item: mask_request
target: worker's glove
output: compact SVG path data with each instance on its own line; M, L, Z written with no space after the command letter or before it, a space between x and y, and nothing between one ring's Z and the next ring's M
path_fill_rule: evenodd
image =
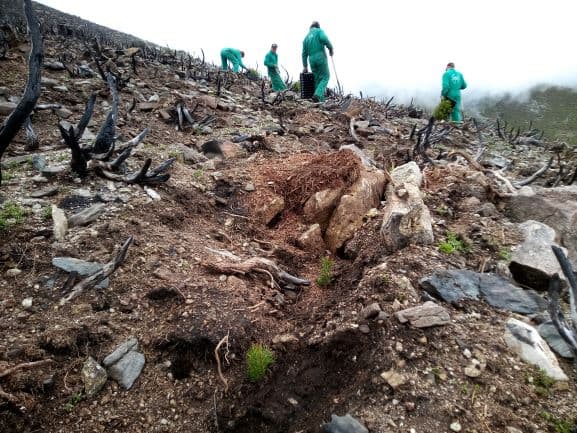
M329 53L332 58L334 53L333 49L330 49L329 52Z
M303 70L303 73L308 73L308 69L306 66Z

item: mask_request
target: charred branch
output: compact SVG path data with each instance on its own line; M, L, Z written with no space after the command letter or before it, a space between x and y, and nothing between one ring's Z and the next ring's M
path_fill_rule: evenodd
M24 11L29 31L31 43L31 48L28 63L28 76L26 86L21 100L12 112L6 119L0 129L0 159L13 139L29 117L33 110L40 95L41 89L41 70L43 58L43 52L42 39L39 22L33 10L31 0L24 0ZM1 183L1 166L0 168L0 185Z
M125 260L128 249L133 241L133 237L131 235L125 242L116 255L110 262L103 266L101 270L87 277L75 285L70 292L60 300L60 305L63 305L77 297L86 290L95 286L105 279L112 275Z
M534 174L527 178L518 182L512 183L515 187L519 188L523 186L528 185L533 182L548 170L551 166L553 162L554 158L552 156L547 163L542 167L534 173Z

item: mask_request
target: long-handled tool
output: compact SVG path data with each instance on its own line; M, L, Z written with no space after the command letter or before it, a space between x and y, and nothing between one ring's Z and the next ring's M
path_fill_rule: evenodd
M339 80L335 65L333 56L331 56L331 60L333 69L334 70L335 76L337 83L337 87L340 95L342 96L343 94L343 90Z

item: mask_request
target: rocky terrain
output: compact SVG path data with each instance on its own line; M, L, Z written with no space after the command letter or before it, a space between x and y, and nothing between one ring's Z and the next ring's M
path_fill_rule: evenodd
M559 336L548 312L558 299L547 289L559 283L561 310L571 319L570 279L562 271L551 245L577 264L577 159L574 149L560 142L548 143L539 130L518 131L469 119L461 126L433 122L420 109L333 94L324 104L313 104L293 92L271 93L269 84L259 78L223 73L203 61L146 43L34 4L42 25L44 48L41 94L29 121L3 154L0 209L0 432L448 432L567 433L577 431L575 350ZM26 83L29 47L20 2L3 2L0 60L0 121L15 109ZM261 379L247 378L246 354L255 342L269 347L275 359Z

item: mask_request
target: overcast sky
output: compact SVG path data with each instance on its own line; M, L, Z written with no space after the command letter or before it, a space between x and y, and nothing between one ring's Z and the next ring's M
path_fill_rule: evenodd
M441 76L448 61L454 61L469 85L468 96L504 91L519 92L536 83L564 84L577 87L577 27L574 23L574 3L570 0L482 0L438 1L424 0L371 1L359 0L349 2L298 0L271 2L224 0L217 1L141 0L39 0L44 4L94 22L156 43L199 54L202 47L209 61L220 62L219 52L222 47L233 47L246 51L245 64L264 72L263 59L273 41L278 44L279 63L296 79L301 71L301 45L311 22L317 19L335 47L334 60L339 80L347 92L362 92L374 96L420 97L431 100L438 97ZM334 71L331 67L331 86L336 84Z

